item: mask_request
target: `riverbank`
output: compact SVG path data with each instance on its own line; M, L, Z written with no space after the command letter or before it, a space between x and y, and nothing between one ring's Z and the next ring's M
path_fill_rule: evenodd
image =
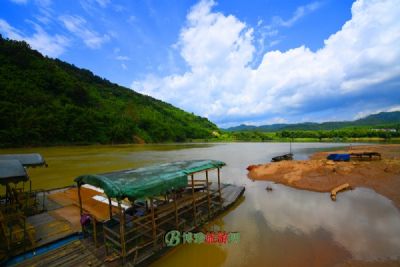
M335 153L352 153L372 151L381 153L383 159L363 160L352 160L349 162L335 162L326 160L327 155L333 152L320 152L313 154L309 160L295 161L285 161L274 163L269 163L258 165L252 165L248 174L248 177L253 180L267 180L282 184L296 188L320 192L329 192L334 188L347 182L352 187L365 187L370 188L392 200L398 209L400 209L400 195L398 191L400 187L400 145L394 144L392 145L371 145L351 147L347 149L339 151L335 151Z

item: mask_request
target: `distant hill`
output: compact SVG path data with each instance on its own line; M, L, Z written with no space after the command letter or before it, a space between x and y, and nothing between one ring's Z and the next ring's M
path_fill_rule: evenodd
M266 125L260 126L242 125L225 129L225 130L230 131L250 131L271 132L287 130L334 130L346 128L351 127L380 127L396 125L400 124L400 111L393 112L382 112L377 114L373 114L357 120L353 121L345 121L331 122L315 123L309 122L293 124L276 124Z
M93 74L90 70L81 69L62 61L45 57L37 51L31 49L27 43L5 39L0 34L0 146L16 146L66 144L154 142L161 142L170 141L177 142L195 138L207 138L212 137L212 132L218 129L216 125L206 119L181 110L169 104L138 93L130 89L120 86Z

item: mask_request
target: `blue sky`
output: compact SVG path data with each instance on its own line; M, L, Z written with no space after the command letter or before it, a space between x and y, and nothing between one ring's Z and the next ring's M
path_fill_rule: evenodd
M399 78L400 70L400 5L399 0L339 0L302 1L256 0L251 1L237 0L212 1L142 0L133 1L93 0L68 1L42 0L2 0L0 11L0 33L7 38L25 40L34 48L51 57L55 57L91 71L116 83L163 100L183 109L208 118L222 127L245 123L254 125L287 122L340 120L349 120L379 111L398 110L400 106Z

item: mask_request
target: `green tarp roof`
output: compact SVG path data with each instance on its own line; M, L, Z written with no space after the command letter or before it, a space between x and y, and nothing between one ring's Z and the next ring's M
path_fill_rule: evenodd
M96 175L83 175L76 178L75 181L80 184L89 184L103 189L105 193L108 197L120 199L127 197L133 199L137 199L154 196L161 195L173 189L183 188L187 186L187 175L193 173L210 169L219 168L225 165L224 162L213 160L193 160L189 161L181 161L121 171Z
M40 154L36 153L30 153L28 154L0 154L0 160L19 160L23 166L30 167L46 165L46 163L44 159Z
M29 179L24 167L23 166L20 161L16 160L0 160L0 184L4 185L8 183L17 183L21 181L28 181Z

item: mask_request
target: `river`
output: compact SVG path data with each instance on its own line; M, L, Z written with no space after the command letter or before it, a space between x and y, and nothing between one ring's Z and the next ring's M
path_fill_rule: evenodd
M98 173L143 166L150 164L190 159L216 159L226 162L227 166L222 169L222 182L246 186L244 197L232 208L205 226L202 231L223 231L240 233L240 242L236 244L187 244L179 246L154 263L153 266L333 266L348 260L373 261L388 259L400 259L400 212L389 199L366 188L360 188L340 194L336 203L330 200L329 194L305 191L263 181L254 182L247 178L247 165L269 162L271 157L289 152L289 143L230 143L226 144L177 144L65 147L2 149L0 153L21 153L38 152L44 156L49 166L48 168L30 168L28 172L33 182L33 187L47 189L71 185L76 176L89 173ZM293 143L292 148L296 159L304 159L317 150L343 146L343 144L327 143ZM264 189L268 186L272 187L272 192ZM216 176L213 172L211 179L215 181Z

